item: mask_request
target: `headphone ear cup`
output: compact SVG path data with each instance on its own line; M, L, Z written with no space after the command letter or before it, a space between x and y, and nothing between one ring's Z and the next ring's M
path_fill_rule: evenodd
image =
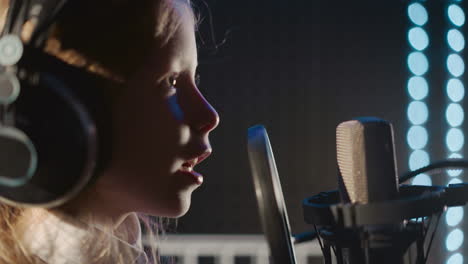
M36 171L37 165L37 152L32 142L24 133L17 129L12 127L2 127L0 130L0 154L0 184L11 187L21 186L31 179L31 178Z
M12 133L11 142L7 136L4 144L16 144L21 147L24 142L33 142L37 154L37 168L33 176L22 185L15 186L0 184L0 194L7 203L48 207L57 206L67 201L80 191L89 181L95 169L97 146L96 129L95 125L86 109L71 91L65 82L58 77L59 75L43 72L38 79L38 83L32 85L27 81L21 81L21 93L15 103L15 127L24 132L25 138L29 137L30 141L21 139L21 133ZM27 152L23 153L18 155L27 156Z

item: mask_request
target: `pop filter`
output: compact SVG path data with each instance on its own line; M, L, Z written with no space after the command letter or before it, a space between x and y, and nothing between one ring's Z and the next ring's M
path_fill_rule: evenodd
M248 151L252 174L262 227L267 239L270 248L272 259L275 264L295 264L296 262L289 222L281 186L273 154L268 136L265 127L258 125L248 129Z

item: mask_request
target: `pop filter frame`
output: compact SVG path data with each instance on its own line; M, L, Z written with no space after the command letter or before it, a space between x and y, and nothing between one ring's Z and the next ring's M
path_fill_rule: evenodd
M262 227L267 239L270 248L272 259L275 264L296 264L295 252L293 245L289 222L280 181L269 139L266 129L261 124L248 129L248 151L251 168L260 217Z

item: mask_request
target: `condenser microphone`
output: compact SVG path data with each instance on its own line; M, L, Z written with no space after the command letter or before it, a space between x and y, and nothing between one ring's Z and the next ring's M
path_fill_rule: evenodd
M332 252L337 264L402 264L413 263L422 264L427 263L428 256L441 214L447 207L464 205L468 200L468 183L439 186L400 185L397 176L393 130L392 125L387 121L370 117L362 117L339 124L336 131L337 139L337 159L339 175L339 190L325 191L303 200L304 218L306 223L314 225L314 229L318 231L318 237L322 250L325 264L332 264ZM406 180L420 173L448 167L446 160L444 163L434 164L408 174L400 179ZM434 215L437 219L433 225L431 219ZM433 226L431 235L429 235L431 226Z
M354 120L347 121L338 125L336 131L336 136L337 158L339 173L339 190L343 202L348 203L357 203L364 204L395 199L398 194L398 181L396 161L395 157L393 129L390 123L381 119L370 117L362 117Z
M393 129L390 123L381 119L370 117L363 117L344 122L338 125L336 131L337 158L339 173L339 191L343 204L369 204L393 200L398 197L398 180L394 148ZM342 253L349 263L357 264L365 263L365 258L371 261L368 263L403 263L403 252L397 252L393 246L392 236L401 226L396 223L392 225L369 225L356 231L355 235L359 236L363 234L382 238L381 246L370 248L357 244L351 245L343 248Z

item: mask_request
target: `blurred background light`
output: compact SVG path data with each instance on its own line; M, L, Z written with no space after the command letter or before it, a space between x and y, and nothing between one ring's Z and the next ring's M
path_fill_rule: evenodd
M464 208L460 206L456 206L458 207L451 207L447 209L446 216L446 224L453 227L454 226L458 225L462 220L464 215Z
M448 132L446 138L446 144L448 148L451 152L455 152L460 151L464 144L464 135L462 131L460 129L456 128L451 128Z
M407 137L407 142L411 149L415 150L424 148L427 144L428 140L428 134L426 128L422 126L410 126L412 127L408 130Z
M446 110L446 119L448 123L451 127L456 127L460 126L463 122L464 118L464 113L463 109L460 104L456 103L450 103Z
M462 172L462 169L451 169L447 170L447 172L450 177L455 177L459 176ZM452 153L451 155L450 153L449 159L460 159L464 157L458 153Z
M412 181L412 185L417 185L430 186L432 185L432 181L430 177L426 174L418 174Z
M459 77L460 76L464 73L465 67L463 60L458 54L450 54L447 59L447 68L450 73L455 77ZM422 66L415 66L417 70L423 70L418 68L421 67L422 69Z
M463 256L464 255L459 254L461 253L457 253L453 255L447 260L446 264L463 264L464 259Z
M451 22L456 26L460 27L460 26L464 25L465 21L465 16L464 12L461 7L455 4L453 4L448 7L448 17Z
M414 101L409 104L408 109L407 115L410 122L414 125L419 125L423 124L427 121L429 113L428 114L428 109L426 103L419 101Z
M459 30L455 29L452 29L448 31L447 36L447 41L451 49L452 49L457 52L459 52L464 49L465 43L465 39L461 32Z
M455 102L459 102L460 101L464 98L465 90L463 83L458 79L457 78L453 78L449 80L447 84L447 95L451 101Z
M448 184L458 184L463 182L459 179L457 178L454 178L450 179L450 180Z
M410 29L408 33L408 40L412 47L417 50L421 51L425 49L426 49L429 44L429 38L425 30L420 27L415 27L411 29Z
M410 70L414 75L418 75L419 76L424 74L428 71L429 65L427 58L422 52L413 52L409 54L408 59L408 66Z
M413 171L426 166L429 165L430 160L427 152L423 150L416 150L412 152L409 158L409 167L411 171Z
M462 244L464 239L464 235L462 231L461 230L457 228L457 229L452 230L448 235L446 239L446 249L450 251L454 251L458 249L459 249Z
M428 20L428 15L427 11L425 7L419 3L413 3L408 6L408 16L413 23L419 26L422 26L426 24Z
M417 76L412 76L408 81L408 92L409 94L413 100L421 100L427 97L428 93L428 84L425 78Z

